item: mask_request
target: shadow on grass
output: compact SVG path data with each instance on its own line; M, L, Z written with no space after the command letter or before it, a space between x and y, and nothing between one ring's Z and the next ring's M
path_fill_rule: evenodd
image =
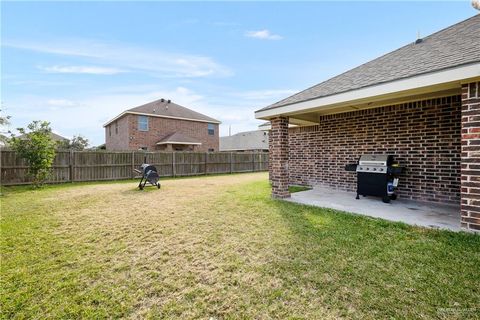
M281 254L284 258L273 262L273 270L277 270L277 275L288 275L294 270L298 276L294 281L313 287L322 295L325 302L342 310L345 316L354 311L355 316L392 317L437 317L440 308L449 308L455 305L465 308L478 308L478 297L480 293L480 281L478 277L478 269L480 265L480 236L463 232L457 233L449 231L432 230L333 210L291 203L279 200L267 200L295 236ZM462 313L451 317L465 319L475 315ZM283 280L291 282L292 277L288 276Z

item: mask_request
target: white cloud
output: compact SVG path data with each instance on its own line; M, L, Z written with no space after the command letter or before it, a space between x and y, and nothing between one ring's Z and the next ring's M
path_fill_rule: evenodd
M51 106L58 107L70 107L75 106L75 103L73 101L65 99L49 99L48 101L47 99L47 104Z
M263 29L265 30L251 31L247 31L245 34L246 37L254 38L258 39L267 40L279 40L283 39L283 37L277 34L273 34L267 29Z
M134 71L147 73L159 77L183 77L192 78L196 77L217 76L225 77L233 74L230 69L218 63L209 57L198 55L169 52L153 48L148 48L117 43L99 42L100 41L81 39L73 40L69 40L41 41L20 41L4 40L2 46L45 53L57 55L69 56L81 58L88 61L121 70L126 69Z
M89 66L65 66L55 65L53 66L39 66L38 68L49 73L61 73L82 74L86 74L107 75L111 75L121 73L126 71L116 68L109 67Z
M59 97L51 96L23 95L15 100L6 101L9 108L5 111L12 116L12 127L24 127L33 120L45 120L50 122L53 129L58 131L64 136L71 136L79 134L87 137L94 146L105 142L103 124L127 109L147 103L161 98L170 99L174 102L217 119L221 121L220 136L228 135L230 125L232 134L245 131L256 130L263 121L254 119L254 111L287 96L296 91L284 89L280 90L274 89L241 92L225 90L220 90L215 87L201 93L185 86L178 86L171 88L154 86L150 84L140 85L125 87L103 88L96 93L90 93L88 97L78 98L63 95Z

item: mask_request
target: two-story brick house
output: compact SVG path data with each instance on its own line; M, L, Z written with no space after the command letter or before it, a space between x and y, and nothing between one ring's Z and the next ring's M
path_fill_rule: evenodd
M160 99L125 111L104 124L107 150L137 150L160 151L219 151L219 121L197 112L164 99Z

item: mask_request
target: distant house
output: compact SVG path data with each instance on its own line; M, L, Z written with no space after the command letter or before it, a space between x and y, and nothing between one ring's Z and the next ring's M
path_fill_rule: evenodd
M59 135L53 132L50 132L50 136L52 140L58 142L58 143L66 141L69 141L69 139ZM24 140L25 134L21 135L17 137Z
M268 139L269 131L256 130L254 131L241 132L230 136L220 137L220 151L268 151Z
M106 150L112 150L189 151L219 151L219 127L220 121L174 103L169 100L161 99L125 111L120 114L105 124Z

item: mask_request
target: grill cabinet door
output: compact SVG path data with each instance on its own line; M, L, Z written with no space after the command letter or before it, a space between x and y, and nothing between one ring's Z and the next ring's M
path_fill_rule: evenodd
M361 195L367 195L374 196L383 197L387 196L387 175L385 174L372 173L358 172L357 175L357 193Z

